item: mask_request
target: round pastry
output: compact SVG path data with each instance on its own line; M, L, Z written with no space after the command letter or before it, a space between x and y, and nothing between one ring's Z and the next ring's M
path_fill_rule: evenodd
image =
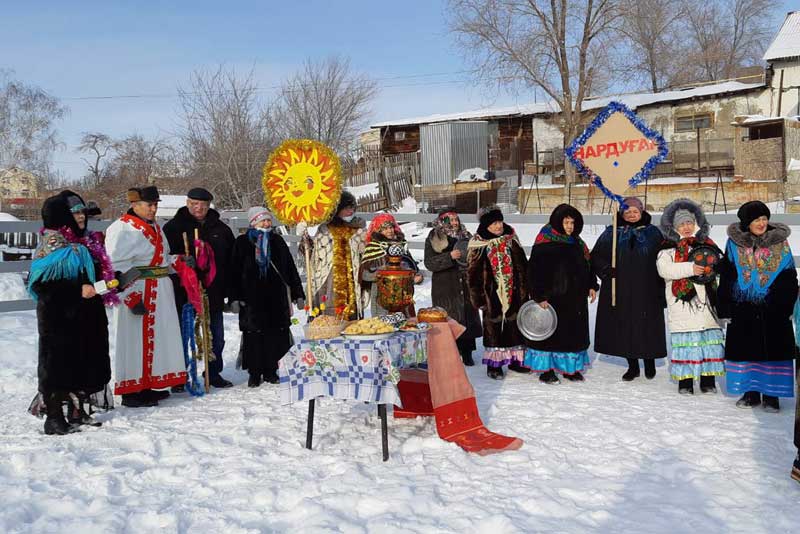
M424 308L419 310L417 314L417 318L418 322L426 322L430 323L435 322L447 322L448 314L446 310L440 307L432 307L430 308Z

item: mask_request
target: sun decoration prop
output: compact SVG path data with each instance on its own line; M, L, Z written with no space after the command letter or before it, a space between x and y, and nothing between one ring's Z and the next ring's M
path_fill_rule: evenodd
M264 167L262 181L266 203L283 225L295 225L302 222L312 225L320 224L328 221L333 214L341 195L342 185L341 170L338 157L330 148L320 142L306 139L291 139L283 142L269 157Z

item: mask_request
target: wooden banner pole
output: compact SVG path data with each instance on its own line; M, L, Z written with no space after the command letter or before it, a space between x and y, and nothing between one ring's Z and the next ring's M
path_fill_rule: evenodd
M612 307L616 307L616 260L617 238L617 209L615 209L615 202L612 201L611 205L612 227L612 246L611 261L612 277L611 282L612 284L611 289L612 293L611 298L611 303Z
M307 297L306 301L310 311L314 308L314 296L311 292L312 288L312 270L310 260L311 256L310 245L310 237L307 228L303 234L302 240L304 241L304 250L307 284L307 288L306 293Z

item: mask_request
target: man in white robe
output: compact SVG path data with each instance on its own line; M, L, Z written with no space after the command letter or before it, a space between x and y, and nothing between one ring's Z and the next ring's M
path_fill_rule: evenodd
M174 260L169 254L167 240L155 219L159 198L157 187L151 186L128 190L131 208L124 216L110 225L106 233L106 248L116 271L126 272L135 266L143 275L119 295L124 304L115 308L114 321L116 328L115 367L115 394L122 396L122 405L130 407L156 406L159 400L169 396L169 391L153 391L186 383L186 374L179 322L174 297L172 282L168 275L169 267Z

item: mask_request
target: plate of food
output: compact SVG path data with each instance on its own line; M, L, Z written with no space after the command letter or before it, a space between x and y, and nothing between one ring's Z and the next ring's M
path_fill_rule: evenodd
M360 320L349 324L342 332L342 336L348 339L373 341L388 338L396 331L395 327L385 322L379 317Z
M429 323L425 322L418 323L407 323L400 327L400 331L417 332L423 332L428 330L432 327Z

